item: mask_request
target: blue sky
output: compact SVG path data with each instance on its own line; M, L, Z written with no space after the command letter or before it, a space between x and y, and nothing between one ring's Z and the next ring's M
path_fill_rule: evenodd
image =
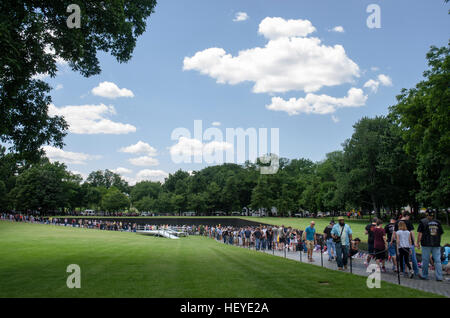
M175 127L184 127L193 133L194 120L202 120L203 128L216 127L225 133L225 128L279 128L279 156L290 158L306 157L315 161L324 159L326 153L340 149L343 141L351 136L354 123L362 117L386 114L389 106L395 103L395 97L403 87L410 88L420 81L426 66L425 55L431 45L442 46L447 44L449 26L448 6L442 0L420 1L365 1L359 0L337 1L256 1L223 1L203 0L187 1L161 0L148 20L147 31L139 38L132 58L128 63L120 64L108 54L99 53L102 71L101 75L85 78L61 63L56 78L45 78L52 85L53 113L69 114L71 127L63 151L47 148L51 160L65 161L70 170L86 175L93 170L106 169L116 170L132 183L143 179L162 180L166 174L180 169L197 171L208 163L175 163L171 155L171 147L184 150L189 146L203 148L208 142L199 145L192 139L170 140ZM368 4L378 4L381 10L381 28L368 28L366 22L369 15L366 11ZM219 150L228 147L224 141L211 145ZM248 50L245 58L238 52ZM240 21L236 21L238 12L242 12ZM332 31L338 25L343 32ZM224 49L222 54L211 48Z

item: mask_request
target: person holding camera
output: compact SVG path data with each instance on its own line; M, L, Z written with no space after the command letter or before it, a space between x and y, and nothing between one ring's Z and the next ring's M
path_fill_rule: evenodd
M331 234L334 240L336 248L336 258L338 270L343 270L343 268L347 269L347 265L349 253L350 243L352 239L352 231L349 225L345 223L344 217L338 217L338 224L334 225L332 229Z

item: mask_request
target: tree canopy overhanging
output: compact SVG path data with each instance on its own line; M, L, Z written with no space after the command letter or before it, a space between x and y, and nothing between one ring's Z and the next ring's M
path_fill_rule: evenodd
M51 102L50 86L37 76L44 74L54 78L57 71L57 60L64 60L71 68L86 77L99 74L101 70L97 56L98 51L110 52L120 63L126 62L131 58L137 39L146 30L147 18L153 13L157 0L111 0L107 1L87 0L78 3L81 10L80 19L80 28L68 28L67 21L69 14L66 9L74 1L62 0L47 0L43 1L27 0L1 0L0 5L0 46L2 50L0 57L0 141L11 145L9 151L18 153L27 160L37 160L41 152L40 147L45 144L61 147L68 128L64 118L58 116L48 117L48 106Z

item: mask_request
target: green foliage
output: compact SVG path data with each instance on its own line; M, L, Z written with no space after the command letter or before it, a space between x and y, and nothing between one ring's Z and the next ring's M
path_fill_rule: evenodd
M417 164L416 172L420 188L418 199L428 205L445 208L450 206L450 84L450 46L438 48L433 46L427 55L429 69L424 72L425 79L409 90L403 89L401 94L397 96L397 104L391 107L391 115L401 129L402 136L406 143L405 148L408 154L414 157Z
M121 191L127 193L130 191L128 183L122 179L120 175L113 172L107 169L103 171L101 170L95 171L90 173L86 181L89 184L94 187L103 187L108 189L111 187L115 187Z
M65 165L58 163L50 163L46 162L37 164L26 170L17 177L16 185L11 191L10 195L16 208L20 210L31 210L47 212L65 208L68 204L68 199L72 193L68 190L72 185L77 183L77 178L66 171Z
M103 197L101 203L102 208L106 211L111 212L117 212L124 209L129 207L129 200L127 196L118 189L116 187L112 187L108 189L106 193Z

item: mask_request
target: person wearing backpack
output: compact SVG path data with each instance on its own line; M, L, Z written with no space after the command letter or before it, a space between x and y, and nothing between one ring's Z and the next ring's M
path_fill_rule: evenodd
M421 220L418 227L418 235L416 243L418 247L422 246L422 274L418 276L422 279L428 280L428 270L430 259L430 253L432 256L434 261L435 267L435 276L437 281L442 281L443 279L441 260L441 254L440 249L441 237L444 232L440 223L437 219L434 218L434 214L432 210L427 210L426 213L427 217Z
M347 270L347 265L349 253L350 243L352 239L352 231L349 225L345 224L345 220L344 217L338 217L338 224L334 225L332 229L331 234L334 240L336 248L336 258L338 270L343 270L343 266Z

